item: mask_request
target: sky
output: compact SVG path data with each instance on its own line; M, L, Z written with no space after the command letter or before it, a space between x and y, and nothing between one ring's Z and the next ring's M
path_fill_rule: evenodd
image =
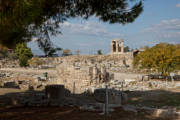
M180 43L180 0L144 0L144 10L142 14L132 23L126 24L127 25L105 23L94 17L89 18L88 20L84 20L80 18L70 19L60 25L62 34L58 35L54 37L52 35L51 39L53 43L56 47L60 47L64 49L70 49L73 51L80 50L80 54L96 54L98 50L102 50L102 54L108 54L110 51L110 43L112 39L116 39L120 38L124 40L125 46L129 46L130 49L134 49L139 48L146 46L152 46L161 42L166 42L174 44ZM44 53L38 49L36 42L32 42L27 45L30 47L34 54L39 55Z

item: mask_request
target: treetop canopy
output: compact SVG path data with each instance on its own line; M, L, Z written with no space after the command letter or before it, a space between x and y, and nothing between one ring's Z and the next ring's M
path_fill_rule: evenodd
M0 43L10 48L15 48L16 43L27 42L32 41L32 38L37 38L38 41L41 41L39 45L41 47L43 43L47 44L47 40L51 46L49 35L55 35L59 33L60 24L67 20L68 18L81 17L84 19L88 19L89 17L94 15L102 21L104 22L125 24L133 22L140 14L143 10L142 0L0 0Z

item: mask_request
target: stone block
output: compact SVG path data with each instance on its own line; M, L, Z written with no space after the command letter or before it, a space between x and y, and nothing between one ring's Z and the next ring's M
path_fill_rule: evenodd
M65 96L65 90L64 85L47 85L45 88L45 94L48 99L53 100L63 100Z
M123 100L123 102L127 101L127 94L119 92L120 91L112 90L108 90L108 94L109 104L119 104L119 106L122 102ZM106 92L105 88L101 89L95 89L94 94L95 99L99 102L101 102L105 103L106 94L104 93Z

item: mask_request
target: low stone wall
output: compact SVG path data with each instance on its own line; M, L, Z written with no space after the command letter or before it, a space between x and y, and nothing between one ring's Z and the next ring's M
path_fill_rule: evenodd
M111 67L132 67L133 55L130 51L129 53L125 53L116 55L77 55L62 57L56 57L54 58L50 57L38 58L41 60L43 64L39 66L37 66L38 68L49 67L56 67L57 65L58 64L66 62L69 63L75 63L80 62L78 63L83 64L83 62L89 64L105 64L105 66L106 68ZM0 59L0 68L8 68L19 67L19 64L18 60L2 59Z
M82 55L78 56L78 55L62 57L53 58L54 64L58 64L63 62L74 63L78 62L83 63L83 62L88 64L100 64L98 63L105 64L107 66L119 66L132 67L133 57L133 53L129 52L127 53L125 53L117 55ZM51 57L50 59L52 60Z
M4 59L0 59L0 68L12 68L19 67L19 61L17 60Z

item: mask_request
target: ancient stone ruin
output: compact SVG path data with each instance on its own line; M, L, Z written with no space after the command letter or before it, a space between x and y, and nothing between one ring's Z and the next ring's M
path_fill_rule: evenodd
M113 39L111 42L111 55L116 55L125 53L124 52L124 41L120 39Z
M66 89L70 90L73 93L81 93L86 91L87 89L88 91L88 87L102 83L108 82L113 76L111 73L106 70L106 67L100 64L97 65L97 64L89 62L85 60L84 61L78 62L79 61L74 62L70 61L64 61L58 65L60 66L57 67L58 73L58 84L62 84L65 85Z

